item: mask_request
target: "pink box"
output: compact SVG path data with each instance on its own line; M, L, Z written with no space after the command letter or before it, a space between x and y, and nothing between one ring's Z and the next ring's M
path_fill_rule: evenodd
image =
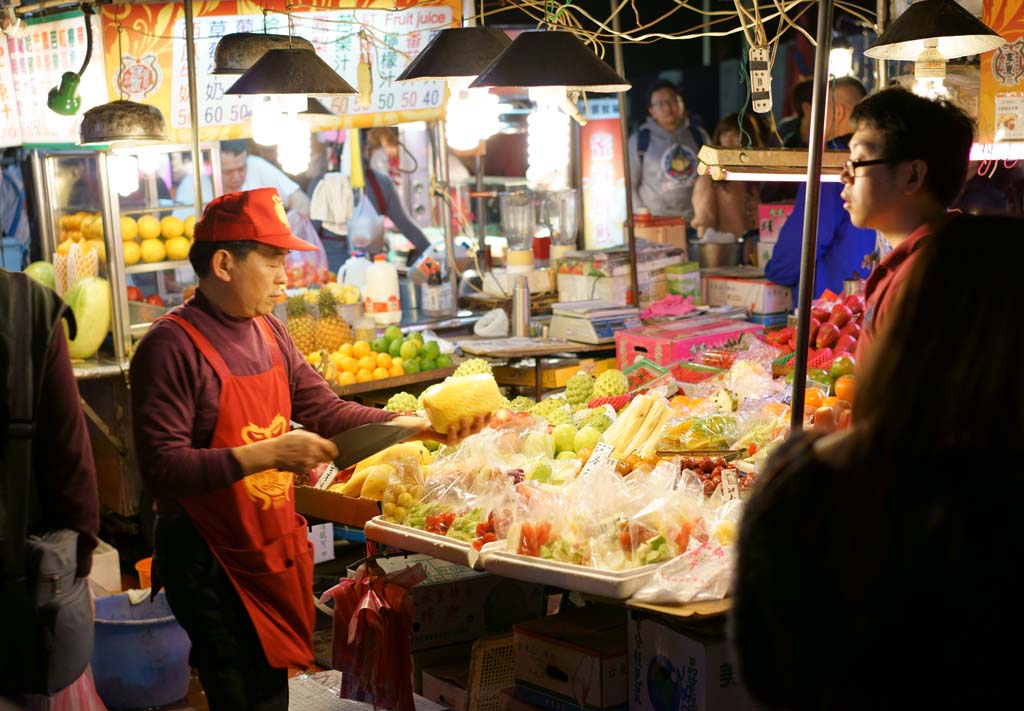
M643 356L659 364L666 365L687 359L700 350L735 344L745 333L758 334L765 332L762 325L729 319L704 317L687 319L673 323L654 325L616 332L616 351L618 368L622 369L632 364L637 356Z
M782 227L794 209L794 205L790 203L779 203L777 204L760 204L758 209L759 229L759 238L761 242L777 242Z

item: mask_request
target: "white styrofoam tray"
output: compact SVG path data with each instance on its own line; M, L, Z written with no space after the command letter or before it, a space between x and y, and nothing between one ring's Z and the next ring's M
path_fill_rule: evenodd
M363 531L367 539L409 551L429 555L442 560L482 570L480 556L470 543L388 521L382 516L376 516L367 523Z
M544 584L568 590L614 599L627 599L644 586L654 574L659 564L652 564L625 571L607 571L569 563L557 562L535 557L512 553L505 551L502 544L487 544L481 552L480 557L484 570L490 573L527 582Z

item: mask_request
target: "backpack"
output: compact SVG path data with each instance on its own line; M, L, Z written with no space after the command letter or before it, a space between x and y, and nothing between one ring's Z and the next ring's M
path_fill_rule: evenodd
M643 180L643 164L645 155L650 146L651 136L651 130L644 126L639 129L637 136L637 150L639 161L639 173L637 185L639 187ZM697 127L691 122L688 127L698 151L705 142L703 137Z
M44 375L40 370L49 343L66 308L54 292L33 282L25 274L0 271L0 406L0 512L0 629L4 630L0 650L0 693L52 694L71 684L83 673L91 657L93 635L92 606L87 580L76 578L78 533L64 528L35 535L27 533L42 519L32 460L36 408Z

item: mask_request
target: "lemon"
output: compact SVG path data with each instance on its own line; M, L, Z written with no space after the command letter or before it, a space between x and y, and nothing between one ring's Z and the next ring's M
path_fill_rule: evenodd
M140 261L141 255L141 249L139 243L133 240L123 242L124 261L127 266L131 266L136 264Z
M151 240L160 237L161 233L161 224L153 215L145 215L138 219L137 225L139 236L144 240Z
M95 250L100 264L105 264L106 256L105 249L105 245L102 239L90 239L86 241L88 245Z
M184 223L181 219L172 215L163 217L160 224L162 236L166 239L171 239L182 236L185 230Z
M131 217L127 215L122 215L120 218L121 236L124 241L134 240L138 235L139 230L136 221Z
M183 236L168 239L165 243L167 258L171 260L183 260L187 258L189 253L190 243L189 239Z
M189 215L184 221L184 235L191 239L194 237L194 231L195 227L196 219L194 215Z
M143 261L149 263L163 261L167 256L167 252L164 243L157 239L146 239L141 246L141 257Z

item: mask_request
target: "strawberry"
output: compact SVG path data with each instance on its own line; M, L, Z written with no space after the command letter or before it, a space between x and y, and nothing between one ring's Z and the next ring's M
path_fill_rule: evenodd
M633 397L627 394L625 395L609 396L596 398L589 401L588 406L591 409L600 407L605 404L610 404L617 412L625 407Z
M827 369L831 367L834 356L832 349L825 347L814 351L810 351L807 365L808 369L815 368Z

